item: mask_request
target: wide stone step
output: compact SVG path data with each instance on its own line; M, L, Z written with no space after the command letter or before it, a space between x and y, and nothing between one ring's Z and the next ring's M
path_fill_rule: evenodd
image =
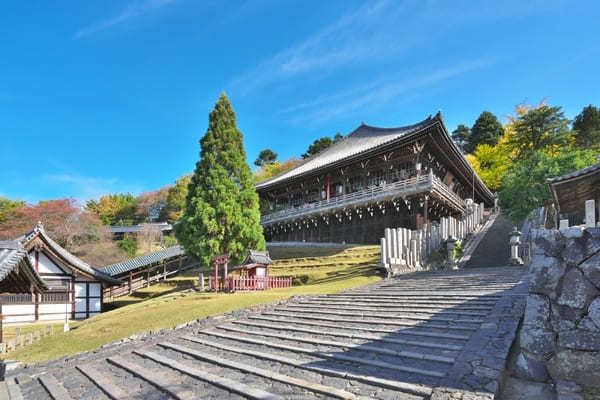
M393 317L397 319L425 321L474 324L479 324L484 321L480 318L457 318L441 316L436 314L432 315L426 312L420 313L412 313L390 312L390 314L386 314L382 312L356 312L340 310L319 308L313 308L290 305L287 306L275 308L275 311L288 311L298 313L309 313L329 315L356 317L365 318L363 317L374 318L389 318Z
M331 361L336 363L340 362L344 362L371 367L410 374L414 374L438 378L444 377L448 366L434 364L430 362L416 359L400 363L398 357L373 354L368 358L361 351L340 351L332 346L300 345L296 342L284 342L274 339L270 339L264 340L260 338L245 337L241 335L225 334L221 332L211 330L209 331L201 331L204 335L236 342L240 344L244 343L256 345L271 349L271 351L283 350L297 355L302 354L315 359L322 359Z
M97 370L94 365L91 364L77 365L76 368L98 387L101 390L109 397L113 400L125 400L132 397L132 395L122 388L109 376Z
M226 325L217 327L221 331L226 331L239 333L253 337L275 338L286 341L305 343L311 344L319 347L324 346L362 351L402 358L407 358L451 364L455 363L455 357L439 355L442 351L441 349L429 352L424 352L423 349L417 350L407 350L394 348L394 346L377 346L376 343L361 341L358 344L350 341L342 341L338 339L324 338L323 335L304 336L296 335L291 335L280 332L275 332L262 329L251 329ZM456 352L450 351L446 353L454 354Z
M287 308L307 308L319 310L334 310L357 311L363 311L377 313L405 313L409 312L421 314L448 315L458 315L480 317L489 314L485 312L472 311L463 309L459 310L455 310L452 308L443 308L433 309L425 307L402 307L394 306L382 307L354 305L351 303L341 305L323 304L318 304L302 302L297 304L289 304Z
M74 368L66 368L53 371L52 375L57 379L72 398L77 399L86 397L100 399L108 399L110 397L93 383L89 378L78 369Z
M323 394L340 399L357 399L359 397L352 393L329 386L319 384L303 379L297 378L271 371L267 369L258 368L252 365L235 361L229 360L211 355L204 352L197 351L188 347L178 345L173 343L166 342L160 344L160 346L189 355L202 360L226 367L235 369L273 380L297 386L314 392Z
M299 319L285 317L272 317L261 315L247 317L251 320L282 323L291 325L296 324L302 326L314 326L323 327L340 330L345 330L367 332L385 333L406 336L412 336L463 341L469 339L470 335L466 334L458 334L454 333L438 332L431 328L425 329L416 329L412 326L404 328L400 327L389 328L378 326L379 327L367 326L361 326L363 323L352 320L348 322L341 322L338 320L333 320L336 322L325 322L332 319L321 320L317 318L313 320Z
M296 304L305 304L327 306L352 306L384 308L411 309L409 308L421 309L444 310L446 309L472 311L490 311L493 307L492 305L488 306L470 305L469 303L445 302L406 302L400 301L396 302L392 301L355 301L353 302L342 300L325 299L321 300L318 299L314 300L308 300L300 301Z
M210 353L211 349L219 355L229 358L231 353L241 356L246 363L254 362L258 365L267 365L280 371L284 370L295 377L301 371L301 376L306 376L310 379L317 380L321 377L321 383L331 382L333 386L352 392L358 395L373 397L377 394L386 394L381 392L382 388L391 391L387 398L408 399L421 399L431 393L431 386L412 383L398 379L399 375L395 373L375 368L360 368L353 364L345 365L346 361L338 361L334 363L321 362L317 357L307 357L306 355L284 350L277 351L263 346L256 346L234 341L224 341L217 338L200 335L181 337L187 341L195 344L201 352ZM278 364L287 366L281 369ZM420 381L413 377L412 381ZM261 364L261 360L267 360Z
M324 315L317 315L314 313L303 313L288 311L274 312L264 312L263 315L302 318L311 320L315 320L335 322L360 323L370 325L385 325L394 326L417 327L421 329L438 329L452 331L474 331L478 328L474 326L466 326L463 322L459 325L453 325L449 323L440 323L440 321L416 321L393 319L388 316L381 319L367 318L357 318L355 315L354 318L347 318Z
M288 331L308 333L329 337L339 337L343 338L367 340L418 347L456 351L462 350L461 346L430 341L416 340L410 340L399 338L392 338L386 335L378 335L374 334L358 333L354 330L351 332L340 332L333 329L317 329L313 326L297 326L288 324L266 323L261 323L241 320L243 321L233 321L234 324L266 329L276 331Z

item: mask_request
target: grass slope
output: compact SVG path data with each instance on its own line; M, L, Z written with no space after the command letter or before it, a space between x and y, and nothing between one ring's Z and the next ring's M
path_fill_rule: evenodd
M34 344L10 353L7 357L29 363L40 362L83 351L91 350L142 331L158 330L175 326L191 320L284 299L297 294L314 294L333 293L379 280L380 278L375 269L378 262L379 250L375 245L341 249L330 255L321 257L296 258L300 253L294 248L294 258L285 258L283 253L271 270L271 274L277 276L294 276L297 281L305 281L306 284L288 288L257 292L229 294L200 293L192 289L178 289L179 286L166 283L148 288L144 297L139 291L122 300L123 306L76 324L70 332L47 337ZM316 254L307 247L304 254ZM179 279L194 279L186 276Z

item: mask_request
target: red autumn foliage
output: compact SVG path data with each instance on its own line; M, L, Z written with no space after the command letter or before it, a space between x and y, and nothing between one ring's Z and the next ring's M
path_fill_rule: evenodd
M105 235L106 228L102 226L101 222L98 217L91 213L82 210L73 197L55 200L41 201L36 205L26 204L11 211L0 224L0 239L5 240L14 239L31 231L38 221L42 222L47 233L58 243L68 249L79 243L90 241Z

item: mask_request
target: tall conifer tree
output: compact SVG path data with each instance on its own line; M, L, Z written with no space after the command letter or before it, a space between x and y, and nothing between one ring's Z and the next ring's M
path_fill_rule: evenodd
M211 259L216 255L229 253L233 264L241 262L245 256L247 249L265 250L265 242L260 221L259 199L254 187L243 144L243 134L237 129L235 113L227 96L222 93L209 117L209 125L206 133L200 141L201 148L200 157L188 188L185 210L179 224L175 225L177 237L188 253L196 257L206 265L210 265Z

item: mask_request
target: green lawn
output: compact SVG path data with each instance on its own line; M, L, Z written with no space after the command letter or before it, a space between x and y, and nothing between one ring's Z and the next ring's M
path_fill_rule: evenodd
M272 275L304 276L307 284L262 292L227 294L202 293L191 289L185 289L168 281L164 284L156 285L118 300L120 307L76 324L69 333L58 333L53 336L44 338L34 344L9 353L8 358L30 363L45 361L66 355L94 349L106 344L142 331L158 330L175 326L192 320L260 304L276 301L300 294L313 294L332 293L380 280L380 275L376 273L377 255L373 248L342 250L333 255L324 257L298 258L281 260L272 269ZM179 279L193 279L193 273L190 274Z

